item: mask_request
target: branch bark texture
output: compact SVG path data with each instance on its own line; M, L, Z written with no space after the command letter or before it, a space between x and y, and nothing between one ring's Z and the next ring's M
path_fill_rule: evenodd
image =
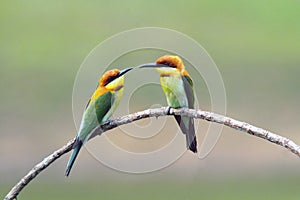
M256 127L245 122L240 121L221 115L210 112L198 110L183 108L179 109L175 109L171 108L168 113L168 107L160 107L162 108L150 109L146 110L120 117L107 123L97 127L94 131L94 135L96 135L112 129L122 125L126 124L142 119L152 117L159 117L169 115L182 115L205 120L211 122L219 123L232 128L266 140L281 146L287 149L299 157L300 157L300 146L295 143L291 140L261 128ZM49 166L56 160L63 155L72 150L72 147L75 141L75 137L65 145L51 154L36 165L16 184L6 196L3 200L9 200L16 199L18 195L27 184L31 181L41 172Z

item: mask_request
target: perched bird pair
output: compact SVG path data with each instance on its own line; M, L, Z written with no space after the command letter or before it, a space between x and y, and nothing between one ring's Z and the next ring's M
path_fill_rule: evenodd
M124 81L124 74L133 69L134 68L127 68L123 70L114 69L105 72L99 81L98 86L88 103L84 112L81 123L73 148L74 149L67 165L66 174L64 175L68 176L76 158L81 148L93 135L93 131L97 126L106 122L111 116L119 104L121 98L123 93ZM186 70L182 60L177 56L166 55L157 59L155 63L151 63L140 65L139 68L143 68L154 67L160 74L160 82L167 99L168 106L172 108L179 108L183 107L194 108L194 100L193 83L191 78ZM197 152L197 144L193 118L185 116L176 115L175 118L180 127L181 131L186 135L186 143L188 149L195 153Z

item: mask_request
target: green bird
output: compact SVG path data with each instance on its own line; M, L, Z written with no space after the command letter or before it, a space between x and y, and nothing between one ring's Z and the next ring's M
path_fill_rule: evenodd
M65 175L68 176L70 172L76 158L81 148L93 135L93 131L97 126L102 124L107 121L116 109L119 104L123 93L124 79L124 74L131 70L133 68L127 68L123 70L114 69L107 71L103 75L100 79L97 88L90 99L86 107L84 112L79 130L73 148L74 150L71 155L68 162L66 171Z
M165 55L165 56L158 58L155 63L149 63L139 66L139 68L154 67L160 74L160 82L163 90L166 96L167 102L169 107L176 108L180 108L185 107L190 108L194 108L194 98L193 83L191 78L189 74L186 70L184 65L180 57L176 56L169 55ZM195 153L197 152L197 144L193 118L185 116L176 115L175 118L180 127L181 131L186 135L186 143L188 149Z

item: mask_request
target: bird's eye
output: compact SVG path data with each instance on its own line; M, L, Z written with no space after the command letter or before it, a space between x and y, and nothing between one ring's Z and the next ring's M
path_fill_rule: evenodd
M172 62L164 61L163 62L159 62L159 64L165 65L172 68L177 68L176 65L175 66Z
M171 63L170 63L166 61L164 62L159 63L165 65L169 67L176 68L176 66Z
M104 85L106 85L113 81L115 78L116 80L116 76L111 76L107 78Z

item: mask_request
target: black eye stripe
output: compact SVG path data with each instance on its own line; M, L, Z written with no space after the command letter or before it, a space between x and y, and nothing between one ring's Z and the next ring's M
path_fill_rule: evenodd
M105 86L117 78L119 76L111 76L107 78L104 84L104 86Z
M163 62L159 64L161 64L166 65L173 68L176 68L176 66L168 62Z

